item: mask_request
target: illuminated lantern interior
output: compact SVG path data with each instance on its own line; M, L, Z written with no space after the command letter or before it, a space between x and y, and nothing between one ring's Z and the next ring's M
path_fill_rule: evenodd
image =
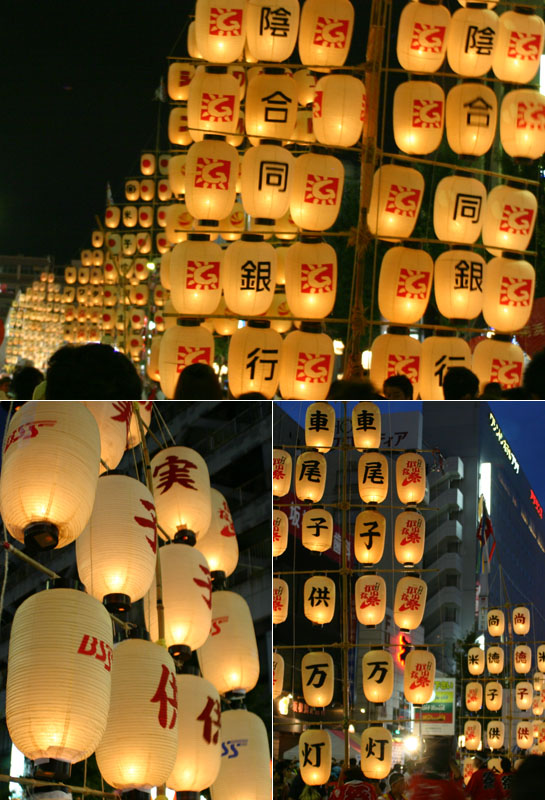
M331 404L324 402L311 403L307 408L305 418L305 446L311 448L315 448L321 453L326 453L330 451L332 445L335 432L335 410Z
M356 560L360 563L373 565L379 563L382 558L384 552L386 528L386 520L384 515L371 508L368 508L358 514L356 518L354 532L354 553Z
M316 552L324 552L331 548L333 537L333 518L330 512L323 508L319 507L313 507L312 509L304 512L301 523L302 541L303 546L309 550Z
M363 625L369 627L373 627L381 623L384 618L386 610L386 585L383 578L373 573L361 576L357 579L354 590L354 595L357 620Z
M304 700L309 706L323 708L332 702L334 690L334 665L332 656L328 653L315 651L304 655L301 662L301 677Z
M388 491L388 462L386 458L382 453L375 451L367 451L358 459L358 488L360 497L364 503L381 503L386 499Z
M316 624L326 624L332 621L334 615L336 598L336 589L334 581L330 578L323 576L313 576L305 581L304 588L304 614L307 619Z

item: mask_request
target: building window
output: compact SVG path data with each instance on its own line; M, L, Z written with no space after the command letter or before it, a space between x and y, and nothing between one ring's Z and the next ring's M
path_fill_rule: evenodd
M458 578L457 574L453 573L446 575L446 579L445 586L452 587L458 587Z
M457 609L453 607L447 607L444 611L444 621L449 622L457 622Z

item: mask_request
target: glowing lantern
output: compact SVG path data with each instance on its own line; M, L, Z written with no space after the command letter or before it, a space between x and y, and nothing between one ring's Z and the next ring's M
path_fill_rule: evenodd
M495 93L489 86L472 82L458 84L451 88L446 98L446 132L449 145L455 153L474 157L482 155L490 149L494 140L497 116L497 99Z
M509 185L497 185L489 193L484 216L482 232L482 242L492 254L498 255L496 248L519 251L526 250L528 246L533 233L537 214L537 199L531 192L525 189L519 189Z
M464 785L467 785L471 777L476 770L476 766L475 764L474 757L465 757L463 760L463 777Z
M115 206L110 206L106 208L105 217L105 226L108 228L116 228L119 226L121 214L120 208Z
M221 748L222 752L220 772L210 789L213 800L244 800L248 798L255 800L268 800L272 789L267 731L263 722L258 716L243 709L224 711L221 716L222 736ZM237 758L229 754L237 751Z
M273 495L279 497L285 496L289 492L290 488L292 472L292 458L289 452L282 449L273 449Z
M477 750L481 744L482 730L481 723L476 720L467 720L464 726L465 749L470 750Z
M156 156L152 153L142 153L140 161L140 170L143 175L153 175L156 170Z
M531 682L527 681L520 681L515 684L515 689L516 705L519 710L527 710L531 708L533 699L533 688Z
M192 531L197 539L207 531L210 525L211 517L210 480L207 466L204 460L196 451L186 447L175 446L162 449L151 459L152 480L158 523L169 536L173 537L176 533Z
M405 153L422 155L431 153L440 145L444 128L445 106L445 95L443 90L437 83L429 81L408 81L399 85L396 89L393 102L393 129L395 141L398 148Z
M475 319L480 313L482 309L482 281L486 263L480 254L469 250L454 248L441 254L435 262L434 293L437 306L440 313L449 319Z
M485 75L492 65L494 42L498 26L498 16L492 11L481 6L477 8L471 7L461 8L453 13L450 23L447 41L447 58L450 68L459 75L467 77L477 77Z
M99 430L101 445L100 459L107 465L100 464L99 469L100 473L108 469L115 469L121 460L125 450L129 426L132 413L132 405L129 401L105 402L97 402L83 401L97 423Z
M153 382L160 382L160 375L158 369L160 342L161 337L157 335L151 337L150 353L146 369L147 375Z
M297 86L293 77L282 68L269 68L262 73L249 78L245 104L245 124L246 132L249 137L256 137L276 139L289 138L292 134L296 123L297 113Z
M405 660L404 679L404 694L406 699L411 703L417 705L421 705L430 701L434 690L434 685L436 665L435 657L432 653L425 650L415 649L408 653Z
M11 628L8 658L6 696L6 720L10 736L15 746L29 759L53 759L73 763L88 757L97 747L106 726L110 698L112 647L112 625L107 611L96 599L76 590L60 588L42 591L30 596L17 608Z
M351 41L354 21L354 6L347 0L306 0L302 8L299 30L298 47L300 59L304 65L313 66L342 66L346 60Z
M209 241L209 237L205 234L189 234L188 240L177 245L172 249L170 264L171 299L175 308L179 313L201 315L213 313L218 306L221 295L220 270L222 259L222 251L219 245Z
M533 676L533 686L535 692L541 692L544 687L544 678L542 672L535 672ZM538 664L539 662L539 656L538 658Z
M280 334L270 328L270 322L263 320L250 320L245 327L234 331L229 342L228 363L228 370L229 389L232 395L236 398L249 392L258 392L262 394L268 399L272 399L276 392L279 376L278 365L282 342Z
M294 171L295 159L289 151L275 144L268 143L249 148L244 154L241 161L241 199L245 212L255 218L270 220L275 220L281 217L288 211Z
M304 601L304 614L307 619L316 624L328 624L333 618L335 610L336 594L336 589L334 581L330 578L323 576L313 576L305 581L303 593Z
M331 770L331 738L327 730L317 729L308 729L302 733L299 739L299 757L301 778L305 784L319 786L324 784L328 781Z
M205 557L211 572L223 572L227 577L231 575L237 566L239 550L236 534L230 510L225 498L217 489L211 488L212 518L210 526L205 535L199 538L196 547Z
M188 120L187 106L183 105L172 108L169 115L168 126L168 138L171 143L176 145L183 146L190 145L193 140L189 131Z
M445 56L447 44L447 33L450 21L450 13L446 7L435 3L430 5L420 2L409 2L402 10L398 25L397 50L397 58L403 69L409 72L424 73L433 73L441 67Z
M373 565L378 563L382 558L384 550L386 527L386 521L384 516L373 509L366 509L358 514L355 521L354 540L354 552L356 560L360 563Z
M288 542L289 523L286 513L279 509L274 509L273 514L273 541L272 545L273 553L273 558L282 555L286 550Z
M492 67L495 75L500 81L511 83L528 83L532 81L538 71L544 43L545 25L540 17L532 13L532 8L517 7L516 10L506 12L500 15L497 39L493 57Z
M172 400L181 372L189 365L199 363L212 364L214 359L214 342L212 333L193 319L181 320L179 324L166 330L161 340L159 355L159 368L161 388L167 398Z
M275 652L273 655L273 700L280 696L282 694L284 677L285 665L283 657L279 653Z
M70 285L75 283L77 279L77 271L76 267L66 267L64 275L66 283Z
M307 408L305 418L305 446L311 448L315 448L321 453L326 453L330 451L332 445L335 432L335 410L329 403L319 402L310 404Z
M468 711L478 711L482 708L483 700L483 685L475 681L471 681L466 684L465 691L465 704Z
M412 324L422 317L426 309L430 298L433 275L433 261L430 255L424 250L402 247L392 247L386 253L382 261L379 280L378 301L381 314L389 321L402 324Z
M230 213L236 197L236 179L238 172L238 155L235 148L223 141L206 137L203 141L194 143L188 150L186 161L186 180L185 195L187 210L196 220L220 220Z
M185 176L186 154L171 156L168 167L168 172L169 180L172 192L175 197L178 197L185 194Z
M381 726L375 725L364 730L361 737L361 768L365 776L373 780L380 780L387 777L390 771L392 762L392 735L388 729Z
M532 89L518 89L505 94L502 102L500 114L500 136L503 149L513 158L539 159L545 151L545 96Z
M468 178L455 175L441 179L437 186L434 199L434 210L433 223L436 236L439 240L465 244L473 244L480 235L486 199L486 189L482 183L472 178Z
M387 164L375 171L368 215L368 225L372 234L378 237L395 241L411 236L419 214L424 188L424 180L420 172L410 167L405 167L392 164Z
M155 182L152 180L141 180L140 183L140 197L142 201L148 202L154 199L155 193Z
M512 615L513 623L513 630L516 635L527 635L530 630L530 613L528 608L522 606L518 606L513 609Z
M369 573L358 578L355 584L354 593L356 615L359 622L367 627L373 627L379 624L383 621L386 610L386 585L383 578L373 573Z
M516 732L516 743L519 748L524 749L530 748L533 744L533 729L531 724L527 721L524 720L517 723Z
M506 253L501 257L493 258L488 264L484 273L483 288L483 315L486 323L500 333L515 331L524 327L527 323L531 313L535 287L535 270L521 255Z
M398 456L396 463L396 487L398 496L403 505L420 503L424 498L426 486L426 467L424 459L422 456L413 451L408 451Z
M91 236L91 240L93 247L98 248L103 246L104 238L104 234L102 230L94 230Z
M100 448L99 430L91 413L82 404L37 401L26 403L12 416L5 439L0 487L0 502L4 524L15 539L37 549L51 549L65 546L78 537L89 519L93 506L99 470Z
M331 312L335 303L337 282L337 257L334 248L319 237L302 236L301 241L286 248L285 259L285 274L286 296L289 307L294 316L306 319L325 319Z
M168 778L176 760L178 737L177 721L178 711L176 679L174 662L163 647L144 640L130 639L119 643L116 647L112 668L112 689L109 715L105 733L96 750L96 761L102 776L109 784L119 789L132 789L161 784Z
M309 501L313 503L319 502L324 494L327 470L327 464L324 456L320 453L310 451L302 453L298 456L296 464L295 485L295 490L297 498L302 501Z
M355 145L361 136L366 104L366 94L364 85L361 80L353 76L336 74L324 76L317 82L313 104L313 130L318 142L333 146L345 146L349 147Z
M370 451L365 453L359 458L358 465L358 488L361 499L365 503L382 503L386 498L388 491L388 463L386 457L382 454L375 451Z
M362 669L363 689L366 699L374 703L383 703L389 700L393 693L394 679L394 669L393 658L390 652L386 650L379 649L367 651L362 659Z
M247 47L250 54L256 61L273 62L282 62L290 57L294 49L297 39L300 10L298 0L286 0L281 6L271 6L268 0L253 0L247 6Z
M449 336L432 336L425 339L422 345L422 354L420 378L420 392L422 399L431 400L444 400L443 381L449 368L462 366L471 369L471 351L468 344L465 340Z
M186 241L193 224L193 218L189 213L184 203L174 203L167 207L165 214L165 232L167 239L170 244L175 244Z
M396 517L394 540L395 556L398 562L406 566L418 564L423 558L425 539L425 519L421 514L413 510L409 510L401 513Z
M470 674L475 676L480 675L484 672L485 660L485 652L479 647L471 647L468 652L467 660L468 670Z
M284 399L296 399L317 400L326 399L332 379L334 363L334 354L333 343L330 337L322 333L320 323L305 322L301 324L300 330L289 332L283 343L279 377L279 386L281 394Z
M243 53L246 29L246 0L229 0L223 3L222 7L217 7L215 0L197 0L195 7L195 44L202 57L208 61L225 64L230 64L236 61Z
M195 73L195 67L189 63L172 61L169 66L167 80L167 90L170 99L176 101L187 101L189 94L189 85Z
M332 656L324 652L311 652L303 656L301 663L301 676L304 700L309 706L322 708L329 705L333 699L334 685L334 666Z
M491 750L500 749L503 747L505 731L505 724L500 720L492 720L488 722L486 731L487 745Z
M504 390L517 387L522 384L522 374L524 363L524 354L520 347L508 341L487 338L477 344L473 353L472 370L479 378L481 391L488 382L499 382Z
M503 686L497 681L492 681L485 684L485 704L487 709L491 711L496 711L501 710L503 698Z
M503 611L499 609L489 609L487 616L487 626L489 635L495 637L499 637L503 635L505 628L505 616Z
M520 674L526 674L530 672L532 661L532 650L526 645L518 645L514 647L513 660L515 671Z
M545 673L545 644L539 644L537 648L536 654L537 666L540 672Z
M330 512L320 507L316 507L307 511L303 515L301 524L302 540L303 546L309 550L317 552L324 552L332 547L333 535L333 518Z
M276 291L273 301L268 313L271 317L279 317L279 319L272 319L270 323L272 329L278 333L286 333L291 329L293 324L290 310L287 303L286 296L283 292ZM278 247L277 249L277 257L278 255Z
M303 229L315 231L327 230L333 225L339 213L344 183L344 167L340 160L332 156L321 155L310 153L301 155L296 159L294 172L293 187L290 200L290 212L294 223Z
M243 206L239 203L235 203L231 212L228 217L220 221L220 227L222 238L227 241L234 241L239 239L244 229L244 224L245 220Z
M231 243L225 251L222 270L223 274L223 286L225 301L231 311L242 316L255 316L266 313L272 301L274 295L276 268L276 254L273 246L263 240L262 235L247 233L242 235L241 240Z
M188 126L193 141L202 141L205 133L221 134L234 133L237 127L240 110L240 100L238 83L235 77L228 73L226 67L206 66L204 70L198 70L190 84L187 108Z
M371 402L362 401L355 405L352 412L352 430L354 443L354 447L361 452L363 449L376 449L380 446L381 432L381 417L380 410L376 404Z
M425 582L416 576L408 575L400 579L397 584L394 602L394 622L403 631L415 630L421 624L424 612L427 594L427 586Z
M492 646L487 648L486 655L487 667L489 674L499 674L503 671L504 663L504 652L502 648L498 646ZM490 626L489 631L490 633Z
M287 583L283 579L275 578L273 580L273 624L280 624L287 620L289 604L289 588Z

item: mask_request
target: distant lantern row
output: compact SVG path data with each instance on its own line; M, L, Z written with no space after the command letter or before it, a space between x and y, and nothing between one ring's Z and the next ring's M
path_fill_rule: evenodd
M503 691L502 684L497 681L488 681L484 683L471 681L466 684L465 693L465 705L467 710L473 712L480 711L483 706L483 696L485 707L489 710L500 710L503 702ZM530 681L515 681L514 688L517 708L524 710L533 709L536 716L543 714L544 707L540 687L535 696L533 685Z
M327 453L333 445L336 427L335 409L331 404L322 402L309 404L305 413L305 445L316 449L322 453ZM351 424L354 447L360 451L364 449L379 449L381 441L381 413L379 408L374 402L363 401L354 405L351 417Z
M524 606L515 606L512 612L512 629L514 634L521 635L527 635L530 630L530 612L528 608ZM487 612L487 627L489 635L496 637L501 637L505 631L505 614L502 609L492 608Z
M504 650L499 644L487 647L486 652L478 647L469 648L467 659L469 673L473 676L478 676L483 674L486 662L487 671L491 674L499 674L503 671L505 664L505 655ZM532 650L526 645L522 644L515 647L513 657L515 672L527 673L531 670L532 658ZM536 690L540 688L544 679L542 673L545 673L545 644L539 644L536 651L536 661L539 672L534 674L534 679L540 683Z
M308 451L298 455L295 467L295 494L300 501L316 503L322 499L325 489L327 470L327 460L321 452ZM397 495L403 504L418 504L424 499L426 485L426 466L423 456L413 451L409 451L397 456L395 473ZM388 460L382 453L371 451L363 454L358 460L358 488L360 497L364 503L383 503L388 493ZM292 457L286 450L273 450L273 492L277 497L285 496L290 490L292 467Z
M537 744L537 752L545 754L545 722L537 722L522 720L517 723L516 730L516 745L522 750L528 749ZM468 720L464 726L464 748L470 751L482 750L483 743L481 722L477 720ZM505 723L499 719L492 719L487 722L486 731L486 746L493 750L501 749L504 745L505 737Z

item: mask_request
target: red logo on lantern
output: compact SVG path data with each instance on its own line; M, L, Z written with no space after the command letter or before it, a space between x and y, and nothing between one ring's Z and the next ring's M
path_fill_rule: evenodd
M187 86L191 82L192 76L192 71L189 69L181 69L178 75L178 87L181 88Z
M176 226L175 230L186 229L191 227L193 221L193 217L187 211L183 211L176 215L176 221L175 219Z
M521 279L514 277L503 276L500 288L500 297L499 301L501 305L516 307L529 306L532 294L532 289L533 283L532 279Z
M360 609L364 609L370 607L380 606L381 601L379 594L379 582L374 584L369 584L363 587L363 591L360 592L360 601L361 599Z
M219 288L219 276L220 262L209 262L189 260L187 264L186 285L186 289L207 290L214 290Z
M314 384L315 383L325 383L327 382L331 366L331 355L324 355L300 352L298 356L295 379L302 382Z
M405 592L401 596L401 603L398 610L401 612L409 610L419 610L421 605L420 601L423 590L423 586L409 586Z
M228 622L229 618L227 615L223 617L215 618L212 619L210 636L217 635L221 633L222 627L221 627L224 623Z
M230 512L225 500L219 510L219 518L225 523L220 531L220 535L227 537L232 537L236 536L236 533Z
M197 491L197 487L194 484L194 479L189 470L197 469L196 465L188 460L179 458L175 455L169 455L162 464L157 465L153 473L153 477L159 476L160 479L155 488L163 494L171 488L174 484L178 484L184 488Z
M413 103L412 112L412 126L420 128L441 128L443 113L443 102L439 100L425 100L415 99Z
M315 294L331 293L333 286L333 263L325 264L301 264L301 277L300 290L302 293Z
M218 122L230 122L234 120L235 95L224 95L203 93L201 101L201 106L200 117L202 120Z
M330 48L341 49L345 47L347 43L349 24L349 20L338 20L331 18L320 17L317 18L316 28L313 39L313 44Z
M153 552L156 553L157 547L156 517L154 504L147 500L140 498L140 502L146 510L150 512L150 517L145 517L135 516L134 519L141 527L152 529L153 534L152 538L146 536L146 540L149 544Z
M499 230L514 234L529 235L534 217L534 209L519 207L506 204L504 207L502 217L499 224Z
M213 7L210 9L209 34L217 36L242 36L242 31L243 9L230 9L218 7Z
M401 268L396 293L400 297L406 297L414 299L425 299L427 296L431 279L431 273L429 272L415 269Z
M216 189L224 191L228 189L231 167L231 163L229 160L208 158L197 157L196 171L194 185L197 188Z
M418 209L421 192L420 190L396 185L392 183L386 203L385 208L387 212L411 218L416 217Z
M111 647L103 641L98 639L95 636L84 635L76 653L95 657L97 661L102 662L106 671L110 671L111 669L112 658L113 652ZM101 648L97 654L97 644Z
M412 483L421 483L423 478L421 462L417 460L409 460L406 464L402 471L403 478L402 483L403 487Z
M205 363L210 364L211 360L211 352L210 347L178 346L177 351L177 372L180 373L188 365L196 363Z
M221 723L221 709L219 700L215 700L207 695L207 702L201 713L196 719L203 722L203 739L209 744L213 743L217 745Z
M314 94L313 107L312 105L313 115L314 118L319 118L323 116L323 91L317 90Z
M542 37L538 34L530 32L512 31L507 50L507 57L519 60L536 60L540 57L543 47Z
M336 205L339 189L339 178L321 176L313 174L307 175L304 198L304 202L320 205Z
M422 54L427 53L434 53L438 54L442 52L444 45L446 27L416 22L412 31L410 49L415 50Z
M410 674L412 681L409 688L413 690L419 687L428 687L431 683L431 674L432 665L430 661L423 663L417 662Z
M193 578L193 582L197 585L205 589L205 594L201 595L201 596L208 608L211 608L211 595L212 591L211 586L212 586L209 568L203 565L199 565L200 570L202 571L206 578L206 581L201 578Z
M505 359L493 358L491 366L490 381L499 383L505 388L512 388L520 386L522 378L522 361L509 361Z
M517 105L517 116L516 127L519 128L535 130L545 130L545 105L538 102L519 102Z
M409 519L401 531L401 537L400 546L405 546L411 544L419 544L421 540L420 529L422 526L422 521L419 519Z
M57 420L41 420L39 421L25 423L18 427L11 433L6 442L5 451L6 452L12 444L20 440L35 438L38 434L41 427L53 427L57 424Z
M162 672L159 684L155 693L151 700L152 703L159 702L158 720L161 727L166 728L172 729L176 723L178 703L177 702L177 690L176 675L170 671L167 665L161 664ZM168 708L169 704L173 709L172 719L168 725ZM167 692L167 684L172 690L172 696L169 696Z
M284 606L283 595L283 586L276 586L273 590L273 611L278 611L282 610Z
M387 377L399 374L405 374L414 384L418 379L420 357L415 355L410 356L408 355L389 354L387 364Z

